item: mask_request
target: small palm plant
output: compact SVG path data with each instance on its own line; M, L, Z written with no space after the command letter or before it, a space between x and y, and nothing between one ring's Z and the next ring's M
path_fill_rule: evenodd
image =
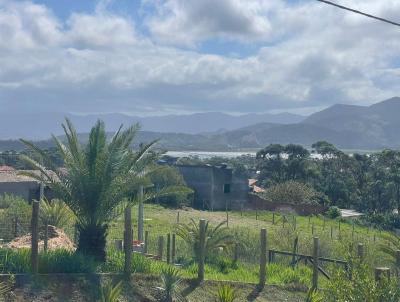
M45 199L41 202L40 211L40 218L42 222L59 228L62 228L69 224L73 217L73 213L69 208L63 201L55 199L51 201Z
M323 297L320 294L317 289L310 288L307 293L307 294L305 302L321 302L323 301Z
M117 284L113 285L111 281L101 286L100 291L100 302L118 302L121 295L122 287L122 281L118 282Z
M180 300L179 288L182 281L180 274L180 273L176 268L172 267L168 267L168 268L163 269L161 273L162 287L162 301L166 302L170 302Z
M11 291L11 288L9 284L4 282L0 282L0 301L8 301L6 300Z
M227 284L221 285L218 289L216 302L232 302L237 298L237 294L234 288L231 286Z
M200 227L192 218L190 224L181 224L177 225L176 232L177 235L184 240L187 245L191 248L194 256L195 261L199 264L205 260L212 251L215 251L221 248L226 248L233 240L233 236L228 232L229 228L225 227L226 221L222 222L215 227L211 226L208 221L205 224L205 236L204 245L202 246L201 234ZM199 268L198 275L198 279L202 281L203 276Z

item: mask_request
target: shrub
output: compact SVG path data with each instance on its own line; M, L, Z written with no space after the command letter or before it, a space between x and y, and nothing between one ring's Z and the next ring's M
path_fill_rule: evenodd
M113 248L108 250L106 262L101 265L100 270L104 272L123 272L125 259L124 258L124 253ZM151 260L147 258L142 255L134 253L132 256L132 264L131 271L138 273L150 273L152 265Z
M295 181L288 181L286 182L280 183L267 188L265 192L260 194L262 198L272 202L285 202L295 204L325 204L329 202L326 196L320 192L316 191L313 187L307 184Z
M221 286L218 289L216 302L232 302L236 299L237 295L236 292L232 286L226 284Z
M0 238L6 241L12 240L15 236L19 236L24 235L29 232L30 223L31 217L31 207L26 201L21 198L10 195L5 195L0 198L4 210L0 212L0 220L2 223L2 228L0 228ZM15 219L19 219L18 220L17 228L16 226Z
M122 287L122 281L118 282L117 284L113 285L111 281L101 285L100 292L100 302L118 302L121 295Z
M379 282L375 281L370 269L365 262L361 262L355 258L347 259L351 265L350 268L351 278L350 274L342 269L335 270L324 294L325 301L330 302L345 302L349 301L356 302L362 302L366 301L377 302L390 302L399 301L400 295L399 281L396 279L389 280L385 278Z
M171 302L179 296L179 286L182 280L179 271L173 267L170 267L162 269L161 273L162 287L163 294L162 295L162 300L166 302Z
M15 250L2 248L0 251L0 262L1 264L0 269L1 273L11 274L18 273L27 273L31 271L30 253L30 249L21 249Z
M334 219L339 218L337 217L341 217L341 212L339 208L335 206L330 206L328 210L325 215L329 218Z
M39 254L39 273L88 273L95 272L98 265L92 258L70 251L59 249L60 250L48 251L49 252ZM0 259L1 263L0 270L3 273L11 274L18 273L27 273L31 272L31 265L30 258L31 254L30 249L20 249L16 250L8 249L0 249Z
M96 271L98 264L94 259L88 256L78 253L62 249L51 251L44 253L39 254L39 271L42 273L91 273Z

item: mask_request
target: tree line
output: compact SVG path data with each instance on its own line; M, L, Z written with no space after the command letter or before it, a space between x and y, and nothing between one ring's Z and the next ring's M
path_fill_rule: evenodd
M300 145L292 144L284 145L272 144L257 152L256 159L256 167L258 171L258 178L259 184L267 188L288 182L299 182L311 187L316 191L323 194L319 202L329 205L355 209L366 212L378 212L382 213L391 212L395 209L400 212L400 151L394 150L385 150L368 154L347 154L326 141L320 141L313 144L311 150L307 149Z

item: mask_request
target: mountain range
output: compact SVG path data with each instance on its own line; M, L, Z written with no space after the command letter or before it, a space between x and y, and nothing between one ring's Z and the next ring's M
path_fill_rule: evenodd
M400 97L395 97L369 106L361 106L337 104L307 117L286 113L277 115L267 114L252 114L237 116L220 113L202 113L182 116L176 115L140 118L117 114L81 116L70 115L79 132L86 132L97 118L105 120L108 129L113 130L122 123L127 124L134 122L140 122L143 126L143 130L138 133L137 142L147 142L154 139L160 139L158 146L163 149L174 150L190 150L219 151L253 149L257 149L272 143L279 143L283 144L292 143L301 144L308 147L313 143L320 140L326 140L343 149L372 150L387 148L400 148ZM4 127L4 120L0 116L0 137L28 137L32 139L42 138L50 133L60 134L62 129L56 129L64 116L58 115L52 115L43 120L33 115L22 122L19 118L19 126L10 116L6 119L16 128ZM14 140L0 141L0 150L11 149L19 150L22 146ZM50 143L45 140L40 142L44 146Z
M9 113L0 113L0 139L10 139L27 138L37 140L49 138L50 134L61 135L63 132L61 124L67 116L73 123L78 132L82 133L88 132L98 118L104 121L108 130L113 131L117 130L121 124L128 125L139 123L142 130L154 132L194 134L227 131L244 127L257 123L265 122L283 124L298 123L307 117L290 113L268 114L248 114L235 116L218 112L207 112L184 115L172 115L143 117L133 116L118 113L81 115L74 114L52 113L17 114Z

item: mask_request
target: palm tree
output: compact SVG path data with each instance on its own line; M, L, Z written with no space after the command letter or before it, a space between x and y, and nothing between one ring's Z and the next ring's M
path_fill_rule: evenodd
M90 131L88 143L85 147L81 145L77 134L70 120L66 119L66 124L62 124L66 138L65 144L58 138L53 135L53 140L56 146L57 151L61 156L64 162L64 168L60 170L46 152L29 141L21 140L32 152L32 158L24 157L25 161L41 173L26 172L24 174L46 183L52 190L58 199L63 200L73 212L77 219L78 241L77 251L93 257L101 261L105 260L105 250L108 225L110 221L120 215L120 205L123 200L137 195L139 185L143 184L145 177L154 163L155 156L149 151L154 142L141 146L138 152L133 151L130 146L139 127L135 125L123 130L122 125L109 142L108 141L103 121L98 121Z
M225 248L229 244L230 244L233 238L231 234L228 233L228 228L223 225L226 225L226 221L222 222L215 227L211 226L207 220L205 227L205 241L203 249L204 251L204 257L206 258L209 253L219 248ZM200 261L201 252L200 227L192 218L190 224L178 224L176 230L176 234L186 242L191 248L195 257L196 262Z

